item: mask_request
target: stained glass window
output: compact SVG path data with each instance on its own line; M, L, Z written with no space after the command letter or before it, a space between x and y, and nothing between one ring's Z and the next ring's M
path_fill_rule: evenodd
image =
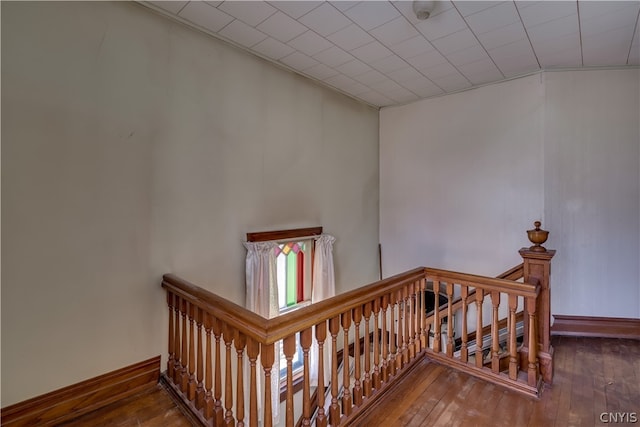
M281 310L294 305L304 300L304 281L305 247L307 242L303 241L282 243L273 250L275 250L277 265L277 275L279 283L279 306Z

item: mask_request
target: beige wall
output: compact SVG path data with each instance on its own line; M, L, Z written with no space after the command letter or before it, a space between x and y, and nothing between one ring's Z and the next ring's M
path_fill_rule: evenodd
M407 106L382 109L380 115L380 195L381 215L380 236L383 247L383 269L385 276L419 264L493 275L521 262L517 249L529 245L525 232L537 218L551 234L546 246L558 250L552 269L552 314L640 318L640 132L639 128L640 70L615 70L547 72L444 97L417 102Z
M338 292L357 287L377 279L378 207L378 116L377 111L157 15L138 5L123 3L2 3L2 407L165 352L166 318L164 296L159 284L162 273L173 272L242 304L244 297L244 235L248 231L319 225L338 238L335 247Z

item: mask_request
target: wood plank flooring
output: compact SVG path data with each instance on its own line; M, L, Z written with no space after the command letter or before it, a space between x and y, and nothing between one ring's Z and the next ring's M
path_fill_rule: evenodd
M391 395L355 424L362 427L377 426L543 426L603 426L613 424L600 421L600 414L604 412L616 412L635 413L640 420L640 341L627 339L555 337L551 340L555 348L555 373L553 386L545 388L539 400L526 397L424 359L412 374L401 383ZM618 423L615 425L638 425L638 423Z
M600 414L604 412L635 412L640 419L640 340L562 337L551 338L555 349L555 374L553 386L545 389L539 400L520 395L425 359L385 398L365 417L353 424L360 427L379 426L391 427L402 426L528 426L535 427L559 426L602 426L614 424L601 422ZM174 427L191 426L190 420L183 415L164 389L159 385L153 390L136 395L64 424L65 427L94 426L117 426ZM639 422L625 425L640 426Z

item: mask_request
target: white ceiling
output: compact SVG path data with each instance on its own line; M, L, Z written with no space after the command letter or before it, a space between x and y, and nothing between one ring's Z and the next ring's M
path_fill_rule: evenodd
M294 71L367 103L379 107L406 103L542 70L568 68L640 66L640 1L438 1L430 17L422 22L415 17L412 1L236 1L150 1L143 4Z

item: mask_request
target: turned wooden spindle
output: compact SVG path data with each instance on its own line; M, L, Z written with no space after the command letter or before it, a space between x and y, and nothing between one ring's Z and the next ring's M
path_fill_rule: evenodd
M202 329L204 318L204 310L196 307L197 354L197 377L196 400L196 406L198 409L202 409L204 405L204 386L203 382L204 376L203 347L203 338Z
M447 313L447 346L446 353L448 357L453 357L454 344L453 331L453 296L453 283L448 282L446 285L446 291L448 300Z
M374 366L372 378L373 383L372 385L374 389L379 390L381 383L381 378L380 355L381 348L380 343L382 339L379 328L379 317L381 310L381 302L379 297L374 300L373 309L374 322L373 329L373 344L374 362Z
M397 351L395 368L396 372L400 370L403 365L404 355L406 348L404 337L404 304L403 293L400 289L396 294L396 304L398 316L397 321L397 328L396 353Z
M434 328L433 347L433 351L437 353L441 353L441 326L439 296L440 282L434 278L433 283L434 305L433 318Z
M483 351L482 347L483 343L483 322L482 309L484 297L484 293L482 289L476 288L475 296L476 298L476 309L477 313L476 324L476 350L475 355L476 367L481 368L483 367Z
M468 300L469 294L468 287L464 284L461 288L462 314L462 326L461 347L460 358L462 362L467 363L468 361L468 323L467 319L468 309Z
M324 358L324 345L327 334L327 329L326 320L316 325L315 332L316 338L318 345L318 382L317 386L318 406L318 410L316 418L316 427L327 427L327 417L325 413L325 383L324 385L325 378L324 371L325 373Z
M274 343L269 344L261 344L260 358L264 373L264 418L263 422L265 427L273 427L272 399L271 398L272 393L271 388L271 379L273 366L275 359L275 354ZM280 375L276 371L275 375Z
M360 326L362 318L362 307L357 307L352 310L354 329L354 360L355 364L354 373L354 385L352 395L354 405L359 406L362 402L362 396L363 394L361 384L361 363L360 332Z
M188 308L189 330L189 360L187 394L189 400L195 401L195 397L197 384L195 376L195 340L194 319L196 307L192 304L188 304Z
M233 384L231 358L231 349L236 331L228 323L224 323L223 328L223 338L226 350L225 357L225 388L224 393L225 397L224 402L225 410L224 425L228 427L233 426L234 422L233 411Z
M188 301L182 299L180 308L181 312L182 329L181 340L181 366L179 384L182 392L186 393L188 384L189 376L188 368L189 362L189 357L187 325L188 321L187 320Z
M247 355L249 359L250 371L249 396L249 426L258 426L258 407L257 384L257 358L259 354L259 343L252 338L247 338Z
M387 374L391 376L395 375L396 371L396 361L397 353L396 342L398 335L396 326L395 315L397 304L396 299L395 292L390 293L389 302L390 315L389 334L390 334L389 341L389 362L388 366L389 374Z
M336 426L340 424L340 408L338 402L338 380L337 337L340 325L340 317L337 316L329 320L329 330L332 342L332 354L331 377L331 397L332 395L330 410L330 423L332 426ZM345 369L348 369L348 350L345 355L343 351L343 361Z
M492 304L492 313L491 334L492 338L491 351L491 368L494 373L500 373L500 367L499 354L500 350L499 341L499 315L500 293L497 291L491 291L490 295Z
M174 378L174 366L175 362L174 347L174 301L174 296L172 292L167 292L167 302L169 310L169 314L168 337L168 350L167 373L168 378Z
M214 383L214 419L216 423L214 425L219 426L223 426L224 412L222 404L222 368L221 364L222 330L222 323L219 319L213 318L212 329L216 343L215 348L215 360Z
M237 357L236 372L237 370L236 383L236 414L237 420L236 427L244 427L244 415L245 410L244 395L244 375L243 371L244 359L244 351L246 344L246 336L239 331L236 331L234 341Z
M352 407L352 397L350 389L350 381L349 338L349 332L352 320L351 311L346 312L341 314L341 323L343 330L343 337L344 341L343 350L343 385L342 408L342 413L347 416L351 415Z
M182 370L181 349L181 329L180 325L181 313L180 311L181 301L180 297L178 295L174 295L174 352L175 354L174 359L173 382L178 385L180 384L180 378Z
M389 299L388 295L384 295L382 298L381 308L382 312L381 318L382 328L382 335L381 339L382 343L382 356L381 379L381 383L386 383L388 380L389 373L388 369L389 347L388 347L390 339L390 334L387 327L387 311Z
M286 391L286 395L285 418L286 426L293 426L293 416L294 412L293 403L293 371L292 360L296 350L296 335L287 336L283 341L283 350L286 361L286 382L287 386Z
M210 420L214 414L214 401L212 389L213 385L212 356L211 348L212 344L211 335L212 337L212 326L214 322L212 314L206 313L204 319L205 333L206 337L205 374L205 391L203 412L205 419Z
M303 403L302 426L310 426L311 410L310 387L310 370L309 353L312 342L312 332L311 327L300 331L300 344L302 348L303 356Z
M516 331L516 324L517 296L513 294L509 294L509 311L508 324L509 342L508 346L509 352L509 378L513 380L517 380L518 368L517 350Z
M426 307L425 301L426 289L426 278L422 278L420 281L420 291L418 300L419 302L420 324L420 340L421 348L425 349L429 347L429 333L427 324Z
M370 327L370 319L372 312L372 305L370 301L363 306L364 328L364 373L363 388L364 396L369 397L372 393L371 368L371 343L370 338L371 334Z

